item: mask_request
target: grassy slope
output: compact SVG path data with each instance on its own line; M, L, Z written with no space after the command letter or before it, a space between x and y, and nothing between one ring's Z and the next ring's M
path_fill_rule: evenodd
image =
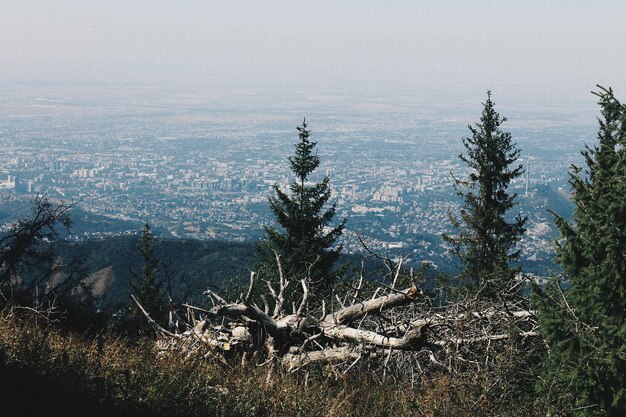
M237 358L227 364L185 357L180 354L156 354L149 340L132 341L105 335L86 337L59 330L44 319L5 309L0 315L0 399L3 415L22 416L241 416L436 416L512 415L527 416L542 415L529 403L522 405L522 400L496 403L486 393L491 380L454 379L443 375L434 375L419 386L371 374L367 371L340 375L327 368L313 369L308 377L301 373L286 374L275 369L269 378L270 368L244 365Z

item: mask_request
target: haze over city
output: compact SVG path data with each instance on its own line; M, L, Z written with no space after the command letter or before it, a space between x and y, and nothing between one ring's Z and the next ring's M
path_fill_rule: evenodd
M541 1L516 2L476 1L321 2L81 1L7 1L1 16L0 66L0 188L24 196L41 193L78 202L86 211L132 221L151 221L173 235L198 238L257 239L271 219L266 200L274 181L285 188L291 179L286 159L295 138L294 127L307 116L322 159L321 173L329 173L340 215L349 219L348 231L363 233L380 247L410 249L425 259L444 255L446 247L439 247L439 235L448 229L447 212L457 209L450 172L465 170L458 158L468 124L477 122L487 90L492 90L495 102L522 153L520 162L528 167L525 177L512 187L521 194L521 210L530 213L530 231L524 245L527 258L545 260L552 258L551 242L555 232L545 208L549 201L566 210L568 165L580 162L579 150L595 138L597 101L589 92L598 84L625 90L626 38L622 35L626 6L623 2ZM358 249L358 242L347 242L346 249Z
M6 0L0 18L0 56L2 60L0 79L4 82L53 81L143 84L153 82L165 85L194 84L198 86L248 88L267 86L286 90L295 88L312 91L344 90L406 92L434 91L479 96L488 88L498 92L503 102L523 96L528 99L545 100L555 96L581 99L597 84L611 85L619 91L625 86L623 70L626 66L626 40L623 29L626 7L623 1L611 0L592 2L571 0L543 1L396 1L392 2L332 1L178 1L117 1L97 2L64 0L52 2Z

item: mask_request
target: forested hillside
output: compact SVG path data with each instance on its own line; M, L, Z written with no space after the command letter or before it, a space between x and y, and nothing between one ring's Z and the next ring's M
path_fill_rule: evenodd
M221 292L229 292L246 285L250 273L253 269L255 243L249 242L237 242L217 240L205 240L166 238L155 238L154 253L160 263L158 281L178 301L204 300L203 292L208 288ZM130 283L131 271L140 271L142 260L138 249L140 241L140 235L124 235L75 242L67 241L58 241L53 244L53 250L62 263L75 262L85 277L84 281L94 296L97 307L107 310L122 305L128 305L131 301L129 295L131 291ZM362 255L342 255L337 263L339 267L355 270L361 267ZM381 262L368 257L365 261L368 278L373 279L385 268Z
M160 261L159 281L165 289L171 284L172 295L177 299L187 300L200 296L205 289L210 287L215 289L226 290L246 280L252 267L253 244L222 241L202 241L187 239L162 238L156 240L154 245L155 255ZM75 259L84 270L84 274L88 276L87 281L96 288L100 279L106 282L106 290L98 289L96 296L102 300L102 307L130 303L130 269L137 271L141 270L141 259L138 249L140 238L137 234L129 236L119 236L75 242L60 241L54 245L54 250L64 263Z

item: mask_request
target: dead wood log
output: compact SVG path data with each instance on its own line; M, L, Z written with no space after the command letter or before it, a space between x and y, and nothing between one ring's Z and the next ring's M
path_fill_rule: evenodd
M409 304L415 301L418 297L422 295L422 291L413 286L404 290L372 299L356 303L324 317L323 321L338 324L336 325L346 324L361 319L366 315L382 311L386 309L397 307Z
M453 338L444 340L440 340L432 342L433 345L440 346L442 347L448 345L460 345L484 342L487 341L500 341L513 338L514 337L520 337L524 338L533 337L539 337L540 335L537 331L528 331L526 332L521 332L514 334L507 333L505 334L485 335L467 338Z
M196 324L191 331L191 335L197 340L202 343L212 348L217 349L224 351L227 351L231 349L231 343L224 341L220 341L215 338L207 331L205 333L204 329L207 323L204 319Z
M322 303L322 315L319 320L310 316L308 303L309 291L306 280L302 280L303 297L298 306L293 305L293 314L287 314L284 307L286 287L291 283L280 266L280 257L274 253L278 266L279 278L276 289L266 280L268 294L262 295L265 308L261 309L251 301L256 275L251 273L247 293L241 294L236 302L230 303L212 291L206 290L213 307L195 307L187 304L190 319L189 330L181 334L170 333L153 321L133 296L135 302L147 318L163 336L192 341L194 345L201 344L218 356L226 352L253 352L256 357L270 363L279 363L288 370L295 370L316 362L343 364L345 370L350 369L363 358L386 357L381 363L386 371L391 358L402 358L404 354L427 359L428 362L454 369L450 363L456 358L458 363L478 363L484 347L481 343L502 342L538 336L536 318L533 312L522 308L527 304L500 305L485 303L480 304L471 299L444 306L431 306L421 290L414 286L401 290L395 289L400 269L394 269L390 259L388 265L393 281L391 287L381 284L370 299L359 300L362 288L362 277L353 294L338 299L342 308L326 314L326 304ZM424 298L423 309L403 308Z
M286 369L291 371L303 367L312 363L317 363L321 362L326 363L333 363L354 360L360 357L362 353L362 351L349 346L343 346L336 348L331 348L323 350L305 352L296 354L288 353L282 357L282 364Z
M241 304L235 304L217 305L210 309L209 311L212 316L233 317L245 317L261 324L270 335L274 337L281 337L290 331L290 329L287 323L277 321L266 313L253 304Z
M508 318L515 320L535 319L535 312L530 310L521 310L512 312L490 309L485 311L474 311L469 313L465 313L449 315L434 314L430 317L413 320L407 325L400 325L396 327L396 331L405 332L412 328L418 328L424 326L434 327L441 326L449 326L453 323L465 322L471 319L484 320L489 320L493 319L504 320Z
M339 340L354 342L362 344L366 344L384 348L407 349L417 349L424 340L424 328L415 328L410 330L402 337L394 337L388 336L372 331L358 329L343 325L337 325L333 326L324 326L322 329L324 335Z

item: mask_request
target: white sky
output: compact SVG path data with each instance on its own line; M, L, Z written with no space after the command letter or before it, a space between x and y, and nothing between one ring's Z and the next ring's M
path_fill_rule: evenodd
M336 88L374 88L380 90L418 89L424 86L444 85L453 90L471 85L521 91L528 88L550 91L578 90L588 98L588 93L597 83L615 87L618 96L626 94L626 0L579 0L465 0L310 1L104 0L2 0L0 11L0 82L42 80L117 82L220 83L237 85L272 84L286 87L298 85L325 90Z

